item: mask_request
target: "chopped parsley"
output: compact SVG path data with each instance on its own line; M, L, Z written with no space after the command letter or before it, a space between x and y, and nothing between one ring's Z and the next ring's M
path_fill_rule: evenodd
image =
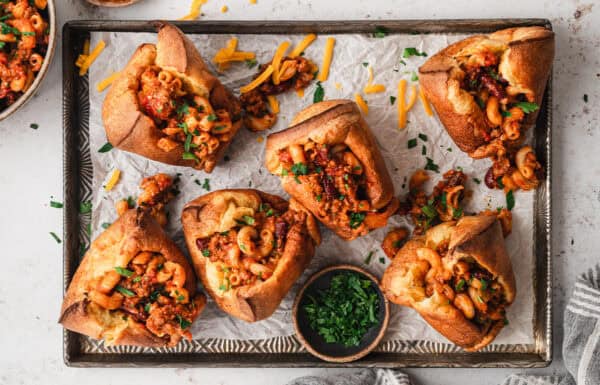
M187 160L198 160L197 156L193 153L189 152L184 152L182 155L182 159Z
M313 97L313 103L317 103L323 101L325 93L324 89L321 84L322 83L318 81L316 85L316 88Z
M53 232L48 233L53 237L56 242L60 244L62 242L60 238Z
M295 175L307 175L308 173L308 168L306 164L302 163L296 163L291 166L291 172Z
M366 258L364 263L368 265L371 262L373 254L375 253L374 251L370 251Z
M107 142L97 151L100 153L104 153L108 152L113 149L113 145L109 142Z
M184 330L191 326L192 323L181 316L182 315L177 314L176 317L177 320L181 329Z
M213 122L217 120L218 119L216 115L214 114L210 114L207 116L207 120L210 122Z
M535 111L539 109L539 107L536 103L530 102L518 102L514 105L519 108L523 111L523 112L527 114Z
M434 162L431 158L427 157L426 158L427 162L424 168L426 170L435 171L433 172L439 173L439 166L436 164Z
M347 346L358 346L364 336L370 329L378 324L379 298L372 282L353 272L343 272L332 277L329 288L317 291L314 295L307 295L307 300L302 308L312 329L318 333L327 343L337 343Z
M461 208L453 208L453 218L456 219L460 218L463 214L463 209Z
M473 182L477 184L480 184L481 183L480 179L476 178L473 178Z
M103 229L107 229L111 224L112 223L105 222L101 224L101 226Z
M39 127L40 126L36 123L32 123L30 124L30 128L31 128L35 130L37 130Z
M497 184L500 189L504 188L504 185L502 181L502 177L498 177L496 181Z
M431 219L435 218L438 214L434 207L433 207L429 205L424 205L426 206L421 207L421 211L430 219Z
M502 110L501 113L502 117L510 117L512 116L510 112L508 111L506 111Z
M365 219L366 215L365 213L355 212L351 212L350 215L350 220L349 224L352 229L355 229L359 227Z
M422 141L427 142L428 140L428 138L426 134L420 133L419 132L418 136Z
M50 207L55 208L63 208L63 203L55 201L50 201Z
M394 105L395 101L396 101L396 97L395 96L391 96L389 97L390 101L390 105Z
M466 284L466 281L464 279L460 279L456 285L455 287L456 291L462 291L464 288Z
M79 210L80 214L87 214L91 213L92 209L92 205L91 201L85 201L80 203Z
M362 63L363 67L366 67L364 68L368 67L369 63L368 62L364 62Z
M422 145L422 155L426 155L426 146L424 145Z
M583 101L586 103L588 103L588 96L589 95L585 94L583 96Z
M189 113L189 105L187 102L183 102L182 104L177 107L176 112L179 117L181 117L184 115L188 115Z
M407 145L408 149L409 149L413 148L417 146L417 139L415 138L408 140Z
M378 26L375 28L375 32L372 35L373 37L378 38L382 38L386 36L387 36L388 32L387 28L386 28L382 26Z
M379 260L379 261L381 264L385 264L385 259L384 257L380 257Z
M207 178L206 177L202 183L197 179L195 179L195 183L200 186L207 191L210 191L211 189L210 184L210 180Z
M253 225L255 223L255 219L251 216L246 215L242 216L244 222L248 225Z
M412 71L411 76L411 81L418 81L419 79L419 78L415 71Z
M255 59L247 59L246 58L245 63L248 68L252 68L256 66L257 64L257 60Z
M320 194L315 196L315 200L318 202L321 202L322 200L322 195Z
M513 192L514 191L510 190L506 193L506 204L507 208L509 211L513 209L515 205L515 201L514 197Z
M201 252L204 257L209 257L210 255L210 250L208 249L203 249Z
M404 58L408 58L412 56L421 56L425 57L428 55L424 52L421 52L416 49L417 48L411 47L406 47L408 48L404 48L402 56Z
M134 274L134 272L126 268L120 267L116 266L118 267L114 267L114 270L122 276L129 278L130 277Z
M115 290L127 297L131 297L135 296L135 293L132 291L126 288L119 285L118 284L115 288Z

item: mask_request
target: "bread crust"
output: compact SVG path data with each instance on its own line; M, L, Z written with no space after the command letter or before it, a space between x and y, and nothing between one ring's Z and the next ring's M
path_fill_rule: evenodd
M269 317L275 311L294 283L301 275L313 257L316 245L320 243L320 236L317 223L308 211L293 199L289 203L277 196L251 189L229 189L211 192L193 200L185 205L181 218L187 246L190 252L195 269L203 284L204 288L222 310L231 315L248 322L255 322ZM235 202L238 207L251 207L256 211L261 203L268 203L277 210L284 211L288 208L307 213L306 223L296 223L289 228L283 253L271 277L262 282L247 286L241 286L225 291L219 290L219 283L215 276L216 264L202 254L195 243L198 238L205 238L217 232L223 231L220 225L224 210L228 202Z
M148 347L162 347L171 346L168 336L162 338L152 333L142 324L129 317L125 320L121 317L125 314L120 311L107 311L88 299L89 283L95 278L102 276L116 266L126 266L132 258L142 251L160 252L167 260L178 263L184 268L186 277L185 288L189 293L196 293L196 278L190 265L182 253L147 211L132 209L123 215L98 237L91 244L67 289L63 302L59 322L67 329L98 339L104 339L108 345L134 345ZM206 301L204 294L198 293L194 298L201 311Z
M113 83L103 103L102 114L104 125L108 140L114 146L128 152L132 152L150 159L172 165L195 167L196 161L183 159L184 146L181 142L175 149L165 152L157 146L158 140L164 136L152 119L142 111L138 101L137 91L140 85L140 77L147 66L155 65L172 72L181 78L187 88L194 94L208 98L214 109L226 109L232 119L232 139L242 125L240 102L210 71L192 42L176 27L167 23L160 23L157 44L144 44L140 45L118 77ZM232 140L223 142L215 155L216 160L221 159ZM216 166L216 162L205 162L203 170L210 173Z
M375 138L355 103L349 100L330 100L311 105L298 113L291 122L291 127L268 136L266 146L266 167L270 172L275 174L279 168L278 152L293 144L305 144L310 140L320 144L332 145L342 143L346 144L363 165L367 184L366 193L373 209L382 209L393 199L394 191L393 185ZM318 206L307 184L298 184L291 175L285 176L279 175L283 189L296 199L313 213L318 213ZM317 218L344 239L352 239L356 236L349 229L341 228L326 218Z
M535 26L504 29L488 35L473 36L448 46L427 60L419 69L419 81L427 98L434 107L442 123L458 147L471 156L478 148L487 143L482 134L485 128L485 112L478 106L473 97L466 92L460 90L460 84L463 74L455 57L466 52L476 52L485 47L503 51L499 67L499 73L512 86L532 94L536 104L541 105L546 84L549 77L554 56L554 33L543 27ZM539 111L527 114L521 128L526 129L534 124L538 114Z
M423 236L416 237L410 240L400 249L383 275L381 283L385 295L391 302L414 308L434 329L454 343L469 351L479 350L491 343L504 326L503 320L496 321L486 330L482 330L473 322L466 318L462 311L447 301L439 302L433 297L426 298L410 295L411 288L406 284L410 269L418 260L417 249L425 247L433 241L429 231ZM478 215L465 217L448 227L449 242L447 255L443 258L443 265L451 272L456 263L462 258L470 256L481 266L491 273L503 287L507 304L510 305L514 300L516 293L515 279L510 258L505 249L501 226L495 216ZM413 285L418 286L418 280L414 280ZM448 226L447 223L439 226Z

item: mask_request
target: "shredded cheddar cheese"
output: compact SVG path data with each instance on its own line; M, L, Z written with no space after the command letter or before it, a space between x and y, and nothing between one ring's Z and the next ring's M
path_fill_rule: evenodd
M371 66L369 66L368 69L369 78L368 79L368 85L371 85L374 79L373 70Z
M413 107L416 101L417 94L416 85L412 84L411 85L410 90L410 94L408 103L406 107L407 111L410 111Z
M223 5L221 8L221 13L226 13L228 11L228 7L227 5Z
M97 83L96 88L98 92L102 92L103 91L113 83L120 74L120 72L113 72L111 75Z
M118 182L120 178L121 172L119 169L114 169L114 170L111 175L106 184L104 187L105 191L111 191L115 186Z
M257 2L257 0L249 0L250 4L256 4Z
M294 49L290 54L289 57L292 58L299 56L302 52L304 52L307 47L315 40L317 36L315 34L311 33L306 36Z
M364 87L363 92L367 94L371 94L376 93L385 92L386 88L384 85L380 84L375 84L373 85L368 85Z
M206 4L208 0L193 0L190 7L190 12L186 15L179 19L180 20L192 20L196 19L200 16L201 12L201 9L202 5Z
M273 84L278 85L280 82L280 73L281 61L285 55L290 43L289 41L283 41L279 46L276 51L272 61L273 71Z
M323 82L327 80L333 56L333 51L335 43L335 38L329 37L326 41L324 53L323 62L317 78L318 81Z
M401 129L405 129L407 121L406 116L406 102L405 98L407 82L405 79L401 79L398 84L398 97L397 95L398 103L397 107L398 111L398 127Z
M369 110L368 106L366 102L362 97L359 93L355 94L355 100L358 105L361 109L365 115L368 115Z
M279 103L277 99L274 95L267 95L267 99L272 113L277 114L280 112Z
M273 67L271 64L266 68L267 69L263 72L249 84L240 88L240 92L242 93L246 93L252 90L257 87L268 79L273 73Z
M90 55L80 54L77 59L75 63L76 66L80 68L81 68L84 63L88 57Z
M341 90L342 88L342 87L341 83L338 82L337 81L334 85L337 90Z
M302 88L303 89L298 89L296 92L296 93L299 98L303 98L304 96L304 89Z
M419 97L422 103L426 113L429 116L433 116L433 112L427 99L422 87L419 87Z
M106 44L103 40L100 40L96 46L90 53L86 58L80 68L79 75L82 76L86 74L90 66L96 59L105 48Z
M83 50L83 55L89 55L90 49L90 40L88 39L86 39L84 43Z
M256 139L256 140L258 143L262 143L264 141L264 137L262 136L258 136Z
M222 72L228 68L231 62L239 62L247 60L255 59L255 54L252 52L236 51L238 43L238 39L236 37L232 37L227 43L225 47L220 49L213 58L213 62L218 65L218 70Z

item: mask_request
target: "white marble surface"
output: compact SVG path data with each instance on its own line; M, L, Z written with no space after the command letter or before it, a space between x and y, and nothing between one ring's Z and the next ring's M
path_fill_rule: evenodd
M48 207L51 197L62 201L61 44L50 71L38 95L15 116L0 123L0 232L4 277L0 282L0 384L58 384L71 385L83 383L127 384L136 383L159 384L167 383L238 384L282 384L299 375L333 373L343 370L301 369L70 369L62 363L61 327L56 323L61 300L62 248L49 235L50 230L62 234L62 211ZM554 69L554 208L553 237L555 305L555 360L549 368L527 371L531 373L555 374L563 371L561 354L562 314L566 296L570 293L576 275L598 260L600 205L599 121L600 75L600 1L558 0L508 2L464 0L449 2L430 0L411 1L367 0L354 1L260 0L253 6L246 0L210 0L204 8L205 19L365 19L442 18L543 17L551 19L557 34L557 57ZM112 18L129 19L177 18L186 13L190 0L144 0L139 4L123 10L99 10L84 4L83 0L57 0L59 25L70 19ZM512 370L486 369L407 369L417 384L427 385L498 385ZM218 11L225 3L231 8L225 15ZM40 124L37 131L28 127L34 122ZM589 94L588 104L583 102L583 94Z

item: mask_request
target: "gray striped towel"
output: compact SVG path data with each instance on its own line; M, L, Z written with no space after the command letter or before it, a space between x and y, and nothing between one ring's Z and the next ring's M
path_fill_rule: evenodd
M564 321L563 359L568 373L561 376L537 376L514 374L505 379L502 385L600 385L600 264L578 277L573 294L565 310ZM331 378L309 377L302 377L294 380L287 385L411 385L410 380L406 374L388 369L366 369L358 372L340 375Z

